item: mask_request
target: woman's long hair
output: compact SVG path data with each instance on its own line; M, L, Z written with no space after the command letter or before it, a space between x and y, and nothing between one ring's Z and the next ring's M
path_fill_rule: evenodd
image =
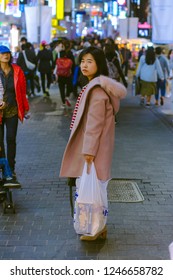
M154 64L154 63L156 59L155 52L153 47L149 47L146 51L146 56L145 54L146 58L145 57L146 64L150 65Z
M173 49L170 49L167 56L168 60L170 60L170 56L173 50Z
M116 57L117 59L117 54L116 54L114 45L109 44L105 44L103 48L104 53L107 60L110 61L114 58Z
M91 54L93 57L96 63L97 67L97 74L96 72L95 77L100 76L98 75L103 75L108 76L108 69L106 61L105 55L102 49L99 49L101 48L91 46L83 50L79 55L79 63L81 63L83 56L87 54Z

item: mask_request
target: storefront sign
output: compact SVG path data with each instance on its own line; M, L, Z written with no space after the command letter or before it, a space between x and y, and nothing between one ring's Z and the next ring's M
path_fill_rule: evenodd
M56 0L56 17L59 21L60 20L64 19L64 0Z
M162 44L166 44L173 43L173 18L172 14L173 10L173 1L171 0L163 0L165 1L159 0L151 0L152 8L152 42L155 43Z

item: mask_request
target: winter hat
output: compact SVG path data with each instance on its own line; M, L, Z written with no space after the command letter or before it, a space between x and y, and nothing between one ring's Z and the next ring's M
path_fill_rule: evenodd
M0 45L0 51L1 55L3 53L11 53L10 49L7 47L3 45Z
M41 43L42 46L46 46L47 44L47 43L44 39Z

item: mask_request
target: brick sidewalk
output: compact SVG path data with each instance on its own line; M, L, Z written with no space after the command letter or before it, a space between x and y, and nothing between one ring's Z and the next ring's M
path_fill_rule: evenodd
M118 117L118 123L116 129L116 136L115 151L112 169L112 177L136 180L145 199L139 203L109 203L108 230L108 237L106 241L98 240L91 243L80 241L73 228L73 221L70 214L69 192L65 179L59 179L59 170L64 149L69 136L70 113L66 115L62 114L57 86L52 86L50 99L45 99L41 96L32 99L31 104L32 115L30 120L19 126L17 149L17 160L16 169L19 180L23 186L22 190L13 190L13 196L16 207L16 214L4 214L0 211L0 259L20 259L36 259L41 260L54 259L61 260L70 259L75 260L79 259L108 260L132 260L169 259L168 246L173 241L173 190L172 186L173 178L172 168L173 164L172 150L173 142L173 130L171 117L162 113L162 108L145 109L139 106L139 97L132 97L129 84L129 93L126 99L121 102L121 107ZM171 101L167 100L166 109L170 106Z

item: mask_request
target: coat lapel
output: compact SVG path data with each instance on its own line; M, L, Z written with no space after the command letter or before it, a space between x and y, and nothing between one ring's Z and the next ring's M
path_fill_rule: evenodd
M73 128L70 135L70 139L71 139L77 128L79 124L83 114L85 107L86 101L89 95L90 91L95 85L100 84L98 76L97 78L93 79L88 85L86 89L82 95L80 101L80 106L79 106L75 121L73 127Z

